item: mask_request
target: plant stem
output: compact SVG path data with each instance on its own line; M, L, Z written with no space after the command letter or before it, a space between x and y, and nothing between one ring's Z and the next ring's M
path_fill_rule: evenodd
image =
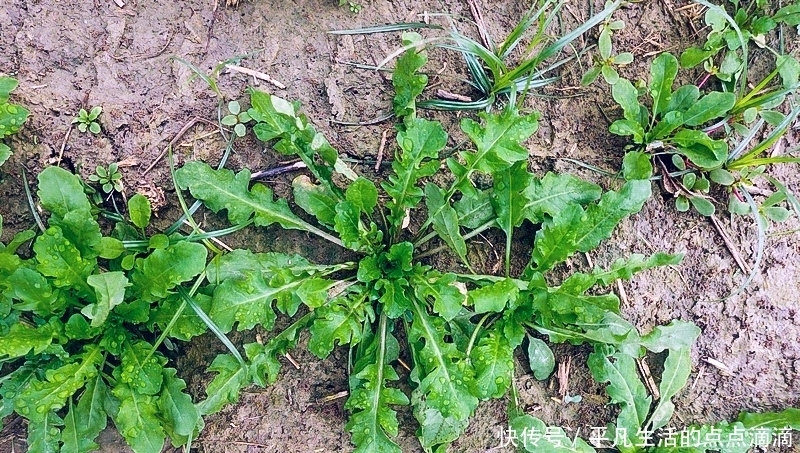
M479 332L481 330L482 326L492 313L491 312L485 314L480 320L476 326L470 338L466 351L466 356L469 356L476 340Z

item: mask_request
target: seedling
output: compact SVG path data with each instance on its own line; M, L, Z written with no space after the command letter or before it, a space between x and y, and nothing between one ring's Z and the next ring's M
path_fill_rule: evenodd
M11 92L16 88L18 84L17 80L10 77L0 77L0 140L17 133L28 117L29 111L21 106L8 102ZM4 143L0 142L0 166L2 166L11 155L11 149Z
M101 130L100 124L97 120L102 112L102 106L96 106L87 112L87 110L82 108L80 109L77 117L73 118L72 124L77 124L78 130L84 134L87 130L93 134L99 134Z
M629 52L624 52L613 56L612 36L615 32L623 29L625 25L624 21L618 20L613 21L609 17L603 23L598 38L598 57L595 58L595 64L584 75L581 81L582 86L587 86L594 82L600 74L609 85L615 84L619 79L619 75L614 66L623 66L633 62L633 54Z
M239 137L243 137L246 133L246 123L252 121L247 111L242 111L238 101L234 100L228 103L228 108L229 114L222 118L221 123L226 126L234 127L234 133Z
M351 12L355 14L359 13L362 9L362 5L358 3L352 1L346 0L340 0L339 2L339 6L344 6L346 5L350 11Z
M121 193L123 191L122 174L119 170L117 163L112 163L105 167L98 165L96 168L95 174L93 174L88 177L89 181L96 183L100 185L104 193L108 194L114 191Z

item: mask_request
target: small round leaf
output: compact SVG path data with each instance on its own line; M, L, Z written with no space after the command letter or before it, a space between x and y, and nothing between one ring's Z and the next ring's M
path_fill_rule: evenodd
M689 203L687 198L685 196L681 195L676 198L675 204L676 206L676 210L680 212L684 212L688 211L689 207Z
M736 181L735 177L731 173L726 170L722 169L716 169L709 172L709 178L714 182L721 185L726 186L730 186Z
M699 214L706 216L710 216L714 214L715 210L713 203L706 199L701 197L694 196L689 199L692 205Z
M239 102L235 100L228 102L228 109L230 113L234 115L238 115L239 114L241 110Z

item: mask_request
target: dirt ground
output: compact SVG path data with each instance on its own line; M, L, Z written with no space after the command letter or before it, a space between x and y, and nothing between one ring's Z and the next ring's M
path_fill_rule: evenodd
M231 57L249 55L238 64L265 73L285 86L285 90L238 72L221 72L218 83L227 100L245 98L245 88L254 85L303 104L303 110L339 151L353 158L374 159L384 130L392 131L391 122L353 127L334 123L374 118L390 106L391 84L381 75L346 63L376 64L399 45L398 35L332 36L326 30L421 20L423 13L452 13L461 32L474 33L466 0L362 0L363 9L356 15L333 0L243 0L239 6L215 8L214 0L125 0L123 8L110 0L1 0L0 19L0 72L20 79L14 102L27 106L33 114L22 133L12 141L15 155L2 169L0 212L6 221L3 239L33 224L21 183L22 165L33 174L56 162L87 177L97 165L122 161L127 194L142 191L166 199L158 215L165 223L175 218L175 196L164 161L147 174L142 173L183 126L195 116L216 121L217 102L212 92L173 56L180 57L207 71ZM621 255L662 251L687 254L681 265L647 272L624 284L624 314L644 333L675 318L695 322L703 331L692 354L693 369L689 386L676 397L675 427L734 418L740 410L759 411L800 407L800 241L798 234L779 234L798 228L797 220L772 228L761 273L746 291L724 300L745 278L707 219L691 213L677 215L672 200L657 191L641 213L625 221L609 242L590 255L594 263L605 266ZM206 419L206 428L195 445L200 452L316 452L351 451L342 398L321 404L320 399L347 389L347 350L338 350L323 362L301 348L293 354L301 369L286 364L283 376L272 388L248 388L238 404ZM537 171L555 170L573 173L608 185L608 181L563 159L571 157L611 171L620 167L623 141L609 134L607 119L620 116L605 84L578 90L582 70L576 63L562 73L563 80L545 93L556 98L530 98L528 107L543 112L541 128L530 143L531 167ZM536 382L520 356L516 380L525 409L549 423L585 431L614 420L604 392L591 378L585 364L587 349L559 346L555 350L558 362L572 358L571 390L584 401L565 406L550 399L558 394L554 378ZM661 50L676 53L699 40L690 25L702 26L685 0L645 0L616 13L627 25L614 44L617 49L634 52L636 62L623 70L624 76L646 78L650 60ZM448 451L465 452L500 451L498 432L507 424L505 399L481 405L466 434ZM179 372L199 399L209 377L204 368L222 348L210 337L183 346ZM191 129L177 149L177 160L203 159L215 165L222 153L222 140L203 126ZM511 30L526 7L526 2L477 0L495 40ZM465 71L462 60L441 51L432 51L427 71L442 73L430 82L455 93L472 94L459 80ZM227 167L257 170L274 167L281 159L249 139L239 143ZM315 249L304 237L279 230L261 230L245 244L260 249ZM749 218L720 219L747 259L753 261L755 227ZM102 133L96 136L67 131L78 108L102 105ZM565 28L603 7L601 1L579 0L568 4L562 16ZM25 451L24 430L12 422L0 436L1 452ZM408 411L401 411L400 444L406 452L420 451L414 434L416 423ZM796 193L800 188L800 174L794 166L777 166L770 171ZM128 451L116 434L103 434L103 452ZM486 257L486 269L498 260L485 241L472 252ZM269 181L280 195L288 193L290 176ZM799 133L795 127L778 146L796 147ZM731 368L731 376L708 364L709 357ZM576 269L589 267L583 256L570 263ZM791 31L789 49L798 49L797 34ZM356 168L364 175L375 174L368 164ZM456 120L452 114L438 117L452 126ZM663 357L650 357L654 371ZM520 249L532 239L520 236ZM254 332L237 339L252 341Z

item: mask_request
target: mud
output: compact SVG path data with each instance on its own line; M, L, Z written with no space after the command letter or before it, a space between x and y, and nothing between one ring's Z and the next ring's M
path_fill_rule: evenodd
M176 203L167 165L162 159L150 173L142 174L177 132L195 116L216 120L217 98L177 56L208 72L230 58L247 55L239 64L265 73L286 86L285 90L237 72L222 71L217 78L225 100L243 99L248 85L303 103L303 110L339 151L352 158L374 160L384 131L392 138L391 123L353 127L335 123L373 119L390 107L391 83L382 75L347 63L376 64L400 44L396 34L332 37L327 30L420 20L420 13L449 12L462 32L472 33L466 1L366 0L360 13L353 14L333 0L243 0L237 7L215 7L214 0L127 0L122 8L112 1L2 0L0 17L0 72L20 79L15 101L29 107L33 114L23 132L11 142L16 154L2 168L3 239L33 224L22 186L21 168L26 167L30 178L47 165L59 164L88 177L97 165L122 161L127 195L139 191L165 195L165 206L157 214L165 223L174 218ZM709 222L696 214L676 214L672 200L657 191L641 213L625 221L609 242L590 255L594 264L607 265L619 256L660 251L686 254L682 265L650 271L624 283L623 313L644 333L675 318L694 322L704 330L692 354L693 369L689 385L676 398L675 426L731 419L741 410L758 411L800 406L800 303L800 245L797 234L770 235L760 274L742 293L727 298L745 278ZM301 347L293 355L301 369L286 362L282 378L273 387L248 389L237 404L206 420L206 428L194 445L200 452L312 452L351 451L342 398L322 403L323 398L347 390L347 352L340 349L321 362ZM609 185L609 181L564 159L577 159L612 171L620 166L624 142L608 133L608 119L620 116L604 84L577 90L589 57L563 71L563 80L544 94L557 98L529 98L528 107L544 112L540 130L530 143L532 169L570 172ZM558 394L554 376L543 382L534 380L520 355L516 381L524 409L548 422L575 430L604 425L615 416L601 387L592 381L585 364L588 349L556 346L556 361L573 360L569 386L584 401L566 406L551 399ZM701 27L685 1L653 0L631 5L617 14L627 25L613 45L634 53L637 61L622 71L625 76L646 79L650 60L660 51L678 52L697 40L693 27ZM498 451L498 432L506 423L506 399L482 404L465 435L448 450L458 452ZM182 347L181 372L198 400L209 377L204 368L221 348L213 338L205 337ZM225 145L210 127L192 127L175 150L177 162L198 158L217 164ZM434 50L430 56L431 85L469 96L463 63L451 54ZM519 2L478 0L492 35L498 40L513 27L526 6ZM301 235L262 229L257 240L244 243L257 249L313 250L321 262L327 253ZM238 143L227 167L257 170L276 166L282 159L250 139ZM757 233L750 218L720 219L747 261L753 261ZM102 133L96 136L67 131L78 108L103 105ZM25 451L23 424L10 423L0 437L0 451ZM602 7L602 1L569 3L562 17L566 28ZM408 452L420 452L410 411L401 409L400 445ZM489 244L501 238L489 235L472 250L488 271L499 261ZM791 189L800 190L800 178L795 166L777 166L770 171ZM103 434L103 452L128 451L112 432ZM290 178L280 177L269 182L279 194L287 194ZM797 147L799 133L793 128L779 147ZM800 225L796 220L772 227L771 234L794 230ZM727 376L706 361L711 357L733 370ZM532 238L522 232L514 249L524 250ZM432 115L442 119L455 131L456 115ZM373 174L372 163L355 166L362 174ZM570 264L577 269L590 266L581 256ZM798 50L797 34L791 32L788 48ZM445 256L437 265L447 268L455 263ZM659 357L650 357L651 365L657 370ZM236 340L253 341L254 332ZM450 144L461 140L455 132Z

